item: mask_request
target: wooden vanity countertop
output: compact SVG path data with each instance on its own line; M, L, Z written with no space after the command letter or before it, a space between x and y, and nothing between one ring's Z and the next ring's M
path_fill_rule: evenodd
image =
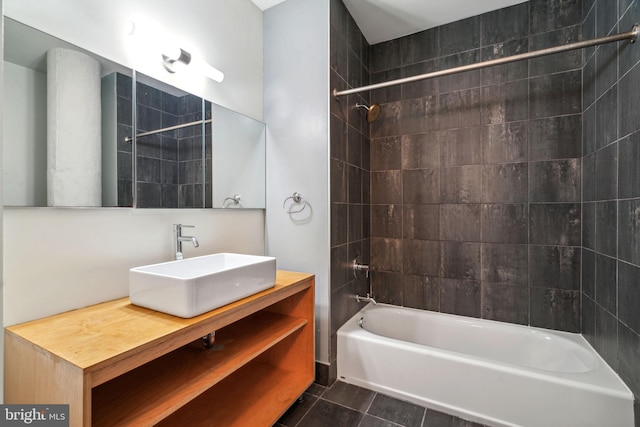
M78 367L86 373L96 371L114 362L133 357L142 352L153 355L162 355L236 321L251 313L264 308L305 288L312 286L312 274L278 270L276 274L276 283L274 287L192 318L186 319L133 305L127 297L4 328L6 332L46 351Z

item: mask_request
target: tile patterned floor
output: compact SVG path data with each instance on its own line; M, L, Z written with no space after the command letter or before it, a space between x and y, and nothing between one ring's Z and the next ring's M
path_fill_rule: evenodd
M363 388L337 381L333 386L327 388L314 383L304 395L302 401L295 404L277 423L276 427L396 427L402 426L409 427L483 427L483 425L462 419L443 413L400 400Z

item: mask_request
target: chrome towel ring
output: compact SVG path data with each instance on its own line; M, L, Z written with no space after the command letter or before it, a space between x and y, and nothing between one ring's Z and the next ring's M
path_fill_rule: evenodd
M293 195L286 198L283 203L283 209L286 213L290 214L294 214L302 212L306 207L307 203L302 194L298 192L294 192ZM287 203L290 199L291 203Z

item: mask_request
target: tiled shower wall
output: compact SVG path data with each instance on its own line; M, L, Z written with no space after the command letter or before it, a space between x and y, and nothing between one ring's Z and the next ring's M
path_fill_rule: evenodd
M365 205L364 222L370 221L370 240L366 224L362 231L365 244L370 244L373 292L378 301L419 308L582 333L632 388L637 400L640 393L640 239L640 175L636 172L640 159L640 123L637 112L640 101L640 47L622 43L587 49L344 97L332 103L331 127L332 275L332 334L359 308L351 296L366 291L366 285L349 279L349 237L360 234L359 222L349 218L350 194ZM623 31L640 21L640 0L535 0L373 46L358 56L352 48L360 35L340 0L331 3L331 87L348 88L358 75L364 84L394 79ZM370 173L348 175L350 142L368 134L362 118L351 107L362 98L382 105L383 116L370 127ZM335 334L331 361L335 362ZM365 213L370 201L371 216Z
M137 177L137 208L184 208L211 207L211 123L205 126L205 152L203 157L202 142L202 125L197 125L138 138L136 159ZM137 117L138 133L146 132L202 119L202 99L193 95L176 96L137 81L136 87ZM123 142L125 136L131 136L131 77L117 75L118 101L118 193L119 206L132 206L131 182L132 178L131 165L131 145ZM211 118L211 103L207 102L205 106L206 119ZM204 160L206 168L204 187L202 167ZM203 190L207 197L203 206Z
M338 328L361 308L362 304L356 303L355 294L365 295L368 291L368 282L363 272L355 278L350 267L357 256L360 263L369 264L369 238L370 222L369 187L370 173L369 127L365 119L367 110L354 108L356 104L368 104L368 95L355 95L332 100L330 117L331 231L331 316L330 367L319 367L318 372L322 383L330 384L336 378L336 333ZM369 83L368 62L368 44L341 0L330 0L330 46L331 88L344 88L364 85Z
M461 315L580 333L581 209L581 83L582 51L576 51L378 90L371 93L371 102L382 104L382 117L371 125L371 255L373 290L377 301ZM534 0L373 46L370 55L371 83L468 64L576 41L582 37L581 0Z
M640 427L640 409L637 404L640 395L640 123L638 109L640 105L640 45L624 41L585 50L583 74L583 172L582 287L582 333L592 345L619 374L636 395L636 425ZM584 19L583 32L585 39L631 30L633 25L640 22L640 0L583 0Z

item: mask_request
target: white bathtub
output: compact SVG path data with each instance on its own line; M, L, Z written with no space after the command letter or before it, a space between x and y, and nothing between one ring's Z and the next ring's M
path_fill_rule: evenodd
M369 304L339 329L337 340L337 373L340 380L470 420L493 426L588 427L633 427L633 395L615 373L587 343L581 335L381 304Z

